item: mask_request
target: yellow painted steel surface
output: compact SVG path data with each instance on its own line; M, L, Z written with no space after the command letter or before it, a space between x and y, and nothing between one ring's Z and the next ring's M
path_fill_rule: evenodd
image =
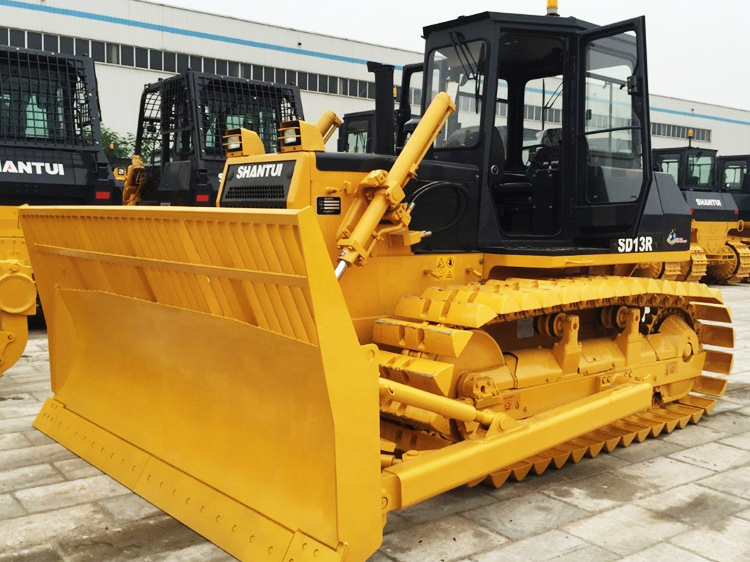
M382 521L378 417L378 384L374 348L360 347L312 210L239 212L222 210L87 208L24 209L23 224L40 281L39 290L48 321L54 398L44 407L36 426L242 560L362 560L380 543Z
M704 370L729 373L734 336L719 292L698 284L634 278L597 277L549 280L511 279L472 283L470 269L483 263L485 255L404 256L383 254L364 268L351 268L339 283L334 277L333 231L321 229L312 209L247 211L146 208L33 208L22 209L22 219L48 320L53 396L36 420L37 427L242 560L365 560L381 542L383 514L412 504L456 486L486 480L495 485L615 447L696 421L724 391L723 380L700 374Z
M28 317L36 312L36 290L32 274L27 247L19 223L17 206L0 206L0 375L14 364L22 355L28 339Z
M747 244L749 240L739 235L744 227L742 221L728 222L710 222L693 220L691 229L692 247L691 263L681 266L690 273L684 279L698 280L705 276L711 281L721 283L746 281L750 275L750 250Z
M496 427L490 426L490 430L498 431L495 437L482 440L469 439L441 449L413 456L408 461L383 469L388 501L396 503L392 508L401 508L416 504L437 494L476 479L481 479L501 467L507 466L585 433L592 422L597 426L606 424L648 407L651 401L652 388L648 383L635 383L618 387L538 415L525 423L513 424L503 428L503 419L499 415Z

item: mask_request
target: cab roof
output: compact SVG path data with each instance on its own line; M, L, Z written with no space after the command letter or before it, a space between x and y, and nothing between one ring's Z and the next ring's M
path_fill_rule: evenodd
M484 12L466 16L459 16L458 18L426 26L422 29L426 40L432 33L486 21L499 24L510 24L514 26L527 26L531 29L556 27L563 31L582 31L598 27L597 25L575 18L543 15L534 15L494 12Z

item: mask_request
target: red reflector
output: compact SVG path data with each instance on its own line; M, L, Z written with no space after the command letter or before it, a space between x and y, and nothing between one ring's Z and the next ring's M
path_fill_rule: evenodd
M689 210L690 214L693 214L694 210L695 209L690 208Z
M209 200L209 195L207 194L197 194L196 197L196 202L208 202Z
M738 215L739 213L738 209L735 209L734 212L735 215Z
M107 200L111 198L111 193L109 192L95 192L95 199L100 200Z

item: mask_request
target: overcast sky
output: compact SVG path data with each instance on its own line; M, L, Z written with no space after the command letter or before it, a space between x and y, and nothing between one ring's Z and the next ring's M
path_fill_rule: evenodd
M646 15L650 92L655 94L750 110L750 73L746 55L750 41L750 0L559 0L559 14L603 25L642 15ZM154 2L260 22L422 52L424 44L421 34L423 26L483 11L522 13L541 15L546 13L547 0L346 0L306 1L296 0L259 2L251 0L146 0Z

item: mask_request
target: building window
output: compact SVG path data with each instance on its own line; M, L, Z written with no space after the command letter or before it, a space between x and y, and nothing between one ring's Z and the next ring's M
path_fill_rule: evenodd
M136 67L141 68L148 69L148 51L146 48L136 47L135 50L135 61Z
M185 54L177 54L177 73L183 73L187 71L189 67L189 56Z
M44 50L55 52L59 52L59 36L56 35L44 34L43 39Z
M42 33L27 32L27 45L26 45L29 49L33 49L42 50Z
M285 84L295 84L302 90L363 98L374 98L374 82L364 81L336 76L322 75L284 68L279 68L171 52L106 42L0 27L0 45L42 49L65 54L87 55L97 62L162 71L182 73L190 70ZM687 127L653 124L654 134L686 136ZM710 140L710 131L699 129L695 131L695 140ZM421 90L416 88L410 92L413 104L420 104ZM551 122L559 122L559 115L554 110L545 118ZM527 107L526 110L536 117L541 108Z
M113 64L120 64L120 44L106 43L106 62Z
M60 53L65 54L75 54L75 43L73 37L61 36L60 39Z
M10 35L9 33L10 42L10 46L26 48L26 35L24 31L15 29L10 29Z
M176 54L171 52L164 52L163 54L164 66L164 70L170 72L176 72Z
M699 128L691 128L687 126L682 126L669 124L651 123L651 134L654 136L682 139L688 139L688 130L693 129L693 139L698 141L711 142L711 130Z
M91 57L94 61L99 62L105 62L105 46L104 42L92 41L91 44Z
M163 68L162 51L158 50L149 50L149 67L153 70L162 70Z
M89 55L91 51L90 48L90 44L88 40L84 39L76 38L75 41L75 54L80 55Z
M125 45L121 45L121 65L133 67L135 63L134 47Z

